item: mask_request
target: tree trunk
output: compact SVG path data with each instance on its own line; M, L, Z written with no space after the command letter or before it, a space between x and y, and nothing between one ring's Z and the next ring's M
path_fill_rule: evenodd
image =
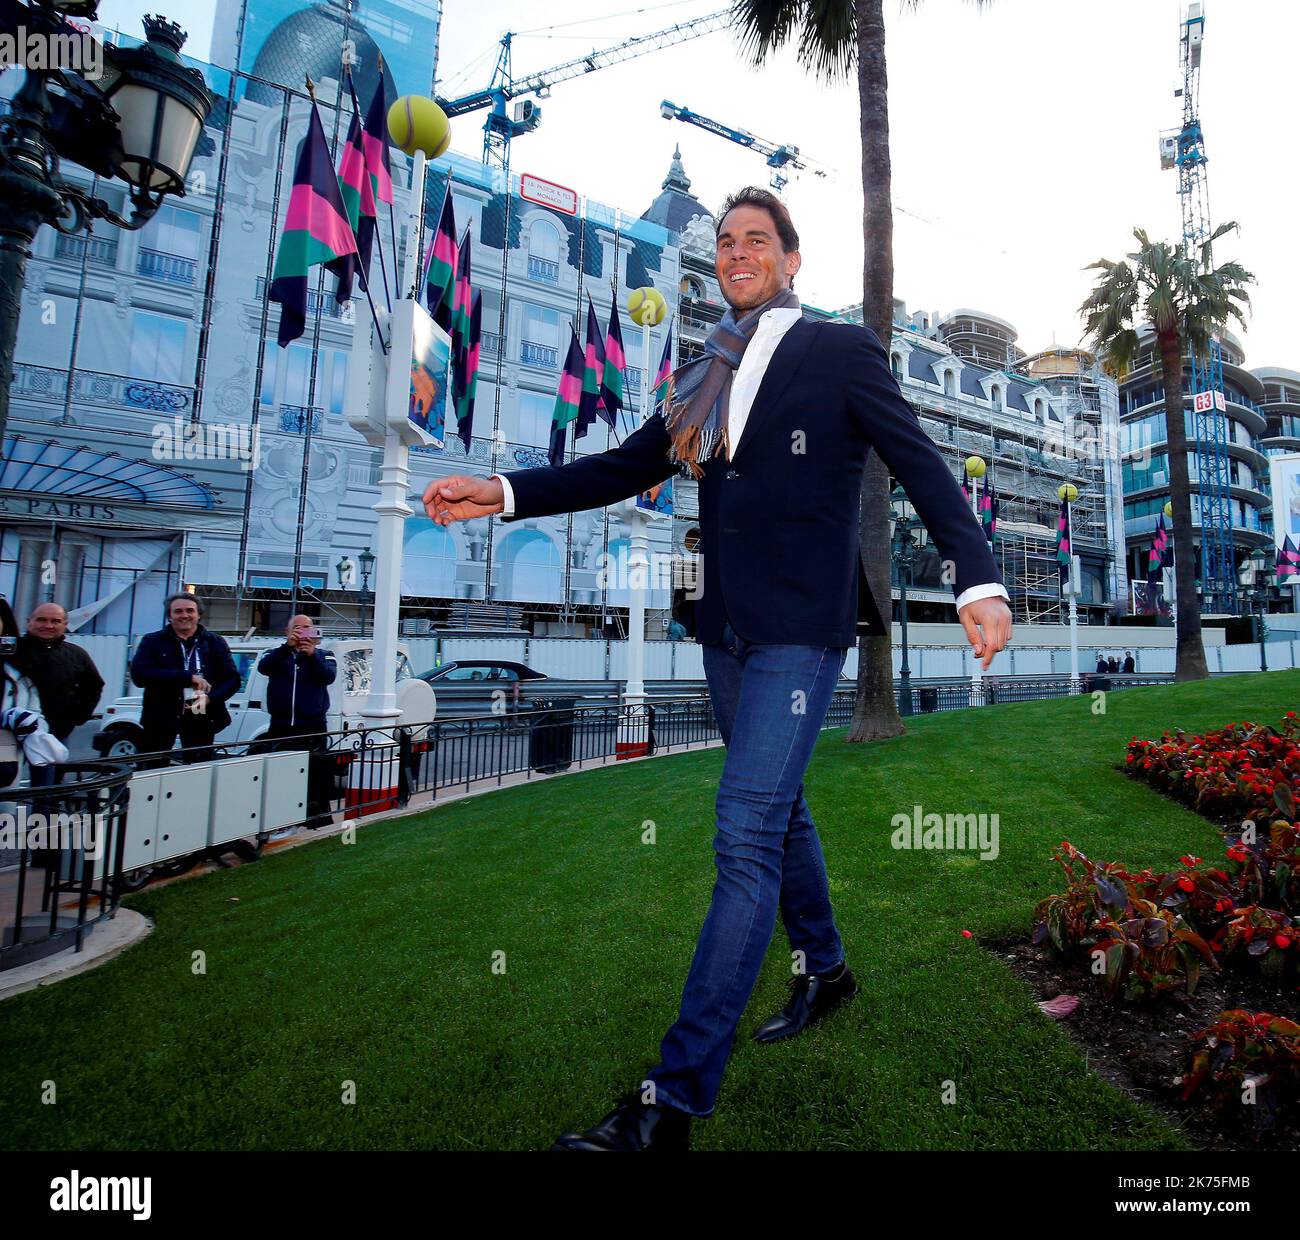
M1201 634L1201 619L1195 583L1195 563L1188 454L1182 387L1183 363L1180 335L1176 330L1158 334L1164 393L1176 586L1176 664L1175 677L1177 681L1204 679L1209 675Z
M891 175L883 0L855 0L862 165L864 257L863 322L874 330L888 352L892 336L893 286ZM886 626L885 635L860 637L858 645L858 676L853 718L847 740L859 742L901 734L904 730L893 691L892 644L889 628L892 614L888 468L874 451L866 462L860 508L860 550L865 576Z

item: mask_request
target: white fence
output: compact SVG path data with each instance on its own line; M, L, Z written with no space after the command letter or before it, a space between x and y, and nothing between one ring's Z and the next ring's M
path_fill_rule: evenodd
M445 637L440 640L442 663L460 659L499 659L521 662L553 678L579 680L627 680L627 642L596 639L537 638L521 637ZM72 639L92 656L107 685L101 707L117 695L139 692L129 684L128 662L134 646L125 636L91 635ZM647 680L703 681L702 648L692 642L654 641L645 642ZM997 655L990 672L999 675L1066 675L1069 671L1069 647L1019 647L1013 646ZM909 646L909 672L914 679L969 677L976 668L969 649L950 646ZM1211 673L1251 672L1260 669L1258 643L1229 646L1206 646L1206 657ZM1134 648L1138 673L1173 673L1175 665L1174 648ZM1300 667L1300 640L1266 642L1268 670ZM405 639L416 675L434 668L437 656L438 638ZM1095 668L1095 649L1080 647L1080 672L1089 674ZM842 675L856 680L857 650L851 647ZM901 649L895 641L892 657L896 676L901 666ZM1106 649L1124 649L1122 642Z

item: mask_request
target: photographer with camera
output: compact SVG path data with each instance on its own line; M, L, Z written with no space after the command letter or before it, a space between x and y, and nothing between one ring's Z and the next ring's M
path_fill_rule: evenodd
M169 595L164 606L167 626L143 637L131 662L131 682L144 690L141 723L143 753L170 751L179 734L185 762L201 762L211 759L213 739L232 722L225 702L240 689L240 677L225 639L201 625L202 605L194 595L182 592Z
M318 647L322 635L312 619L305 615L295 615L286 627L286 642L260 657L258 668L267 678L267 707L272 724L264 736L270 749L297 749L310 751L308 797L308 827L319 826L329 811L331 777L327 762L315 756L327 748L327 715L329 708L329 687L338 676L335 655Z

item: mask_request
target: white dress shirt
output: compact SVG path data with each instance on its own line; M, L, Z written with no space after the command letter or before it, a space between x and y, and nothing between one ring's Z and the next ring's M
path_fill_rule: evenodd
M728 439L732 456L736 452L756 396L771 359L784 335L803 315L800 308L774 308L764 313L753 336L746 347L740 364L733 378L728 407ZM970 587L956 598L957 611L968 603L984 598L998 596L1009 599L1006 589L1000 583L986 583ZM492 474L502 484L504 505L503 516L512 517L514 512L514 500L511 486L506 478L498 474Z

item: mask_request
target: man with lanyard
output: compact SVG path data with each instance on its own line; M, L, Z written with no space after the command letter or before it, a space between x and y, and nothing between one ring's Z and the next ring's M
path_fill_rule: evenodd
M329 687L337 677L337 663L333 653L317 648L321 635L313 620L305 615L294 615L287 626L285 643L261 656L257 667L267 678L267 707L272 724L264 736L271 748L309 750L316 756L328 748ZM327 758L309 758L308 809L307 827L314 828L328 820L332 779Z
M190 763L211 759L213 739L231 723L226 701L240 689L240 677L225 639L201 625L201 605L194 595L178 592L165 600L166 626L143 637L131 663L132 682L144 690L141 726L143 731L142 753L169 752L179 735L183 751L182 760Z

